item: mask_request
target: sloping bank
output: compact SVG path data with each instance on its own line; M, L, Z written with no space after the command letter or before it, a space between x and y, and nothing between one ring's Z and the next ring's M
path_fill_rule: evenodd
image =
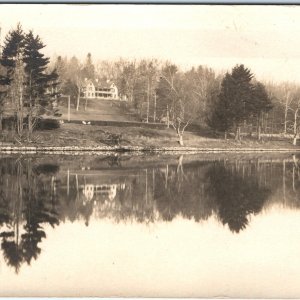
M44 146L0 146L0 153L26 153L68 153L73 154L80 153L84 152L88 154L108 152L141 152L158 153L162 152L175 153L216 153L233 152L237 153L274 152L287 152L291 153L300 152L300 147L273 148L245 147L212 148L204 147L206 148L198 147L166 147L144 146L101 146L93 147L63 146L65 147L60 146L54 147Z

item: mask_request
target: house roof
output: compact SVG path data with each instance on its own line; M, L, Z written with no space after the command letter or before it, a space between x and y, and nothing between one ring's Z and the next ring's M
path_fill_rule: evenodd
M111 87L114 83L112 81L100 80L93 80L89 79L85 81L85 86L86 86L90 83L92 83L95 87L102 88L111 88Z

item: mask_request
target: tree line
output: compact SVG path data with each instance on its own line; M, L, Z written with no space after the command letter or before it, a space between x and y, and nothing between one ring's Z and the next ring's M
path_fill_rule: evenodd
M179 139L179 143L183 146L183 136L186 129L192 124L210 128L217 134L228 138L231 134L239 141L244 135L254 136L260 141L264 135L292 134L293 145L296 145L299 132L299 126L300 90L297 84L285 83L259 82L251 70L242 64L234 66L231 71L224 74L217 74L213 69L201 65L184 70L174 63L153 58L149 59L132 59L102 60L94 62L90 52L83 61L74 56L70 58L58 56L51 60L43 55L41 51L45 46L38 35L34 35L32 31L25 33L19 24L16 29L9 32L5 39L0 59L0 119L10 113L14 115L16 132L21 136L25 125L31 135L39 116L56 113L55 104L61 95L69 95L76 110L80 109L80 101L84 100L86 109L87 99L83 98L83 90L87 79L93 80L97 79L113 81L118 88L121 99L126 99L127 109L135 112L143 122L162 122L175 129Z
M98 78L102 80L109 80L115 83L119 91L120 99L127 99L127 106L133 109L143 122L163 122L167 123L168 127L173 127L177 133L181 144L183 144L183 133L188 125L204 118L209 105L217 95L219 89L221 77L215 74L213 70L204 66L193 68L187 71L183 71L176 65L168 61L160 61L156 59L126 60L121 58L116 61L100 61L94 64L92 60L92 56L89 52L84 62L80 62L80 60L74 56L70 58L58 56L52 66L58 73L60 77L59 91L63 94L70 94L75 108L79 110L80 104L80 100L83 96L81 92L85 84L86 80L94 80Z
M283 83L261 82L257 80L251 70L242 64L234 66L232 70L224 74L218 74L212 69L206 66L193 67L185 71L172 62L155 59L127 60L121 58L115 61L101 60L94 63L90 52L82 63L76 56L70 58L58 56L53 66L59 73L61 81L60 89L63 93L70 94L77 110L79 109L81 91L86 79L93 79L112 80L118 86L120 97L126 98L129 106L133 107L142 120L146 122L164 122L175 129L178 135L180 144L183 144L183 135L187 127L192 123L208 127L227 138L229 133L233 134L236 140L240 140L246 133L250 136L256 136L260 141L263 134L293 134L293 144L296 144L299 131L299 114L298 85L290 83Z

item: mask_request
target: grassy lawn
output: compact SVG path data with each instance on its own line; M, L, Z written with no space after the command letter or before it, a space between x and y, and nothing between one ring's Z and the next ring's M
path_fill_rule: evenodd
M175 147L179 146L177 137L175 132L172 128L166 129L155 129L135 127L127 127L87 125L68 123L63 123L59 129L40 131L35 132L31 143L24 138L20 143L13 138L9 132L4 132L1 137L2 145L9 144L29 146L81 146L96 146L107 145L138 146ZM213 148L278 148L294 148L291 143L291 139L277 139L271 140L265 137L263 141L259 142L254 139L245 138L240 143L231 139L225 140L221 138L216 138L205 136L196 132L186 132L184 136L184 142L186 147Z
M70 120L95 121L99 120L104 121L124 121L122 122L131 121L136 121L135 117L126 110L125 112L122 108L122 104L120 101L104 100L89 99L85 110L85 99L82 99L80 103L79 110L77 111L74 106L74 104L71 105L70 114ZM66 120L68 119L68 111L66 103L63 103L59 108L60 113L62 113L61 119Z

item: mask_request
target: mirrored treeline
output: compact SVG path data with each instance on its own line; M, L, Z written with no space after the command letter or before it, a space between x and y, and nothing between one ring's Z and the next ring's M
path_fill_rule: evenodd
M233 233L238 233L242 230L246 230L251 221L251 217L275 205L291 209L300 209L300 160L296 155L287 155L283 157L228 157L213 157L192 159L186 155L179 155L173 159L162 157L133 158L118 156L103 157L59 157L43 156L39 157L9 156L0 158L0 240L2 254L6 263L18 272L22 264L30 264L40 256L42 242L47 236L46 230L49 226L56 227L65 221L82 222L83 226L93 226L93 220L106 218L115 223L131 221L145 223L170 222L179 216L197 222L206 222L212 217L216 219Z

